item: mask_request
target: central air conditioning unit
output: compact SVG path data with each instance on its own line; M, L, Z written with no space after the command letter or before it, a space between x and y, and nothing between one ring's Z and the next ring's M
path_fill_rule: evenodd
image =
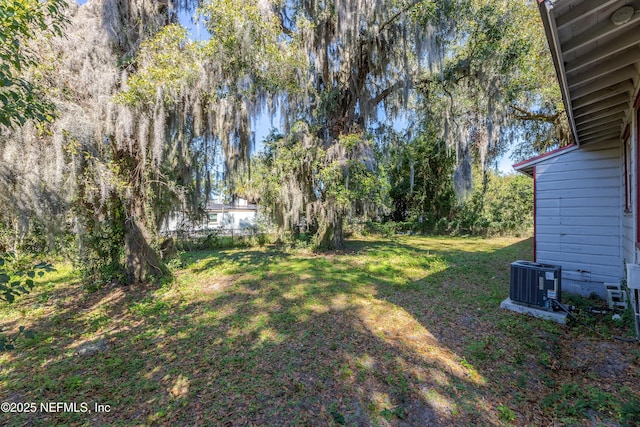
M510 282L510 298L513 302L547 310L552 311L553 307L552 299L561 303L561 266L519 260L511 263Z

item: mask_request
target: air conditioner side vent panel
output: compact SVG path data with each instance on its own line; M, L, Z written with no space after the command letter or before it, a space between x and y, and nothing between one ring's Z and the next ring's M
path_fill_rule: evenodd
M560 302L561 288L561 266L548 264L543 264L520 260L511 263L510 286L510 299L514 302L522 304L529 305L549 310L553 309L551 299Z

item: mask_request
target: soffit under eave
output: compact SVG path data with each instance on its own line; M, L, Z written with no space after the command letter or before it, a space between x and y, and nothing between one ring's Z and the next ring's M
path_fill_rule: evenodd
M631 109L631 104L640 76L640 0L557 0L553 2L540 0L540 11L552 54L574 138L578 144L601 142L621 137ZM633 8L635 13L623 23L617 25L612 22L611 16L622 7Z

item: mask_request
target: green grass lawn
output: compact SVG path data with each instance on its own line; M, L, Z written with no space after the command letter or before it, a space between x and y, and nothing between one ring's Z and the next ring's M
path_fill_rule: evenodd
M345 251L317 254L273 246L184 253L176 263L176 282L161 287L105 288L89 293L66 266L58 266L58 272L44 277L33 293L10 306L0 304L0 328L14 330L23 325L38 332L34 339L19 338L15 350L0 354L0 402L77 402L79 412L0 414L0 424L17 425L379 425L444 426L515 425L637 425L640 421L640 346L604 338L629 333L627 325L619 326L606 319L588 319L604 336L580 326L564 326L499 309L499 303L508 296L509 264L516 259L531 259L532 240L398 236L390 239L364 238L349 241ZM95 412L94 403L102 404L110 412ZM91 412L82 412L83 401Z

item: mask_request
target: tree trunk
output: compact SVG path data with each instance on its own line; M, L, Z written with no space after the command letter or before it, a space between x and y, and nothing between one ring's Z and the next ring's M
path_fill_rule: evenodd
M344 249L345 245L344 242L343 223L344 215L331 208L329 208L327 213L325 208L325 213L322 217L319 226L316 238L316 245L322 249Z
M334 217L333 240L333 249L344 249L345 245L344 241L343 224L344 215L340 213L336 213Z
M121 177L123 181L128 182L132 188L130 196L118 195L119 203L125 207L121 215L113 214L113 221L124 216L123 236L124 250L124 266L127 284L145 283L168 274L168 270L159 253L151 245L153 235L149 230L147 220L153 215L150 211L152 204L147 198L144 174L140 172L144 161L139 152L129 152L120 148L112 140L113 157L123 172Z
M144 225L139 223L134 217L130 217L125 220L124 231L125 263L128 284L133 284L145 282L159 278L166 274L166 269L159 255L149 244L148 233Z

